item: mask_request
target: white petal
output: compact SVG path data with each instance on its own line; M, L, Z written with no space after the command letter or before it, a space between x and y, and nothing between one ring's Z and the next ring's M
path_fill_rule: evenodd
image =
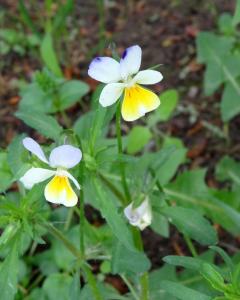
M124 88L124 84L122 83L109 83L111 84L107 84L103 89L100 95L100 97L99 101L102 106L105 107L109 106L115 103L120 97L123 92Z
M48 161L42 149L38 143L34 140L31 138L28 137L24 138L22 142L23 142L24 147L29 151L35 155L42 161L48 164Z
M145 70L138 72L134 78L133 79L134 82L137 83L146 85L151 84L155 84L161 81L163 78L162 74L158 71L154 70Z
M141 46L135 45L126 49L123 53L122 57L120 61L120 70L122 78L125 79L130 75L132 75L138 72L140 68L142 55L142 51L140 47Z
M73 176L68 172L64 170L59 170L61 171L57 171L57 175L63 176L67 177L72 180L74 184L77 188L78 189L80 190L81 189L79 184L77 180L76 180L74 176Z
M25 173L23 177L20 178L20 180L27 189L30 189L36 184L46 180L54 175L55 175L56 172L54 171L42 168L31 168Z
M53 149L51 153L49 158L50 166L54 168L60 167L69 169L73 167L78 164L81 160L82 156L82 154L81 150L77 148L70 145L63 145Z
M114 59L110 57L95 57L90 64L88 71L88 75L94 79L101 82L106 83L116 82L120 80L121 79L120 70L120 64Z

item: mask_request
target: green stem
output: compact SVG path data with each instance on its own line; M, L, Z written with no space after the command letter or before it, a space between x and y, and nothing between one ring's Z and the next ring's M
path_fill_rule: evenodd
M116 124L117 136L118 150L118 154L122 155L123 153L122 143L121 128L121 102L118 103L116 114ZM122 183L126 198L129 201L127 202L131 202L131 198L127 183L126 181L125 168L123 163L120 163L120 165L121 179Z
M86 277L94 296L95 300L104 300L101 295L97 287L97 284L94 276L91 271L89 266L85 263L83 261L83 257L82 255L74 245L68 240L65 237L60 231L51 224L45 222L44 225L49 231L49 232L61 241L63 242L63 243L66 247L75 257L83 262L81 265L81 267L85 273Z
M86 275L86 277L88 281L89 285L96 300L104 300L101 295L98 289L96 281L94 276L91 270L87 265L83 265L82 267Z
M129 290L132 294L133 297L137 300L139 300L139 298L134 288L131 283L126 277L123 273L121 276L121 277L127 286Z
M143 300L148 300L149 298L149 287L148 272L145 272L140 278L141 291L141 295L140 299ZM138 250L142 252L144 251L142 240L140 232L137 228L133 227L132 228L132 232L134 240L135 245Z
M66 247L77 259L82 260L82 255L78 249L67 239L65 237L62 233L63 232L59 231L56 227L55 228L52 224L44 222L46 223L43 224L45 228L47 228L49 232L62 242Z
M188 238L190 237L184 234L184 238L189 249L193 257L198 257L197 251L196 250L190 238Z
M85 250L84 237L84 225L85 221L84 206L84 195L83 190L80 190L80 250L84 258L85 254Z
M66 222L64 227L64 231L68 231L69 228L72 220L74 209L72 208L71 207L68 211Z
M112 192L121 202L124 206L127 204L126 198L124 196L113 183L106 178L102 173L98 173L98 174L100 178L105 184Z

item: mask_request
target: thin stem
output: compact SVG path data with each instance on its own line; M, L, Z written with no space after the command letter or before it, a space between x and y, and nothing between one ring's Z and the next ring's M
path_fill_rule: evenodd
M100 178L105 184L112 192L121 202L124 206L126 203L126 198L124 196L112 182L108 180L109 179L105 177L102 173L98 173L98 174Z
M131 283L126 277L124 274L122 274L120 275L123 280L127 286L132 295L136 300L140 300L134 288Z
M193 257L198 257L197 251L196 250L191 240L188 235L185 235L184 233L184 238L189 249Z
M72 220L74 209L72 208L71 207L68 211L66 222L64 227L64 231L67 231L69 228Z
M84 258L85 256L85 251L84 234L84 225L85 221L84 206L84 195L83 190L80 190L80 215L79 213L80 219L80 224L79 222L80 228L80 250L83 256Z
M118 148L118 152L120 155L123 154L122 144L121 127L121 103L119 102L116 113L116 124L117 136ZM128 202L131 202L131 198L127 183L126 181L125 168L123 163L120 163L120 168L122 183L126 198L127 198Z
M89 284L93 294L96 300L104 300L101 295L98 289L96 281L94 276L91 270L87 265L83 265L82 267L85 273Z
M82 255L78 249L67 239L65 237L58 229L51 224L46 222L42 225L44 225L44 227L48 229L48 231L58 239L63 242L63 243L70 252L78 259L82 260Z
M148 300L149 298L149 292L148 273L146 272L140 277L141 291L141 295L140 299L143 300ZM132 232L134 240L134 241L136 248L142 252L144 251L142 239L140 232L137 228L133 227L132 228Z
M58 229L51 224L45 222L44 225L49 231L51 233L60 240L61 240L66 247L77 259L82 260L79 262L83 262L81 265L81 268L84 270L87 280L94 295L95 300L104 300L101 295L97 287L97 284L94 276L91 271L89 266L85 263L84 264L83 260L82 252L81 254L76 247L68 240L65 237Z
M140 280L141 284L141 298L139 299L144 300L148 300L149 298L149 287L148 272L146 272L141 276Z
M71 128L72 124L71 125L71 120L70 119L64 110L62 110L61 113L61 115L64 121L65 125L67 128Z

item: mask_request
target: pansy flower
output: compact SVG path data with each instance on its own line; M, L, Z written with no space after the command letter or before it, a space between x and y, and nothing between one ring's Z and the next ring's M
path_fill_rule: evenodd
M50 154L49 159L47 159L42 149L38 143L31 138L28 137L23 139L23 144L26 149L36 156L43 162L53 169L49 169L34 167L30 168L24 175L20 180L27 189L31 189L35 184L42 182L52 177L53 177L51 181L46 185L44 193L46 200L52 203L65 205L67 207L71 207L77 204L78 198L76 194L72 188L70 184L69 179L73 182L77 189L81 189L77 181L67 170L74 167L81 161L82 155L81 150L77 148L70 145L62 145L53 149Z
M122 116L125 121L134 121L145 115L147 113L156 109L160 104L159 96L140 85L148 85L155 84L161 81L163 77L161 73L155 70L145 70L139 71L141 63L142 51L138 45L134 45L125 50L119 62L110 57L96 57L91 63L88 70L89 76L96 80L106 84L101 93L99 101L102 106L105 107L109 106L115 103L124 92L124 95L121 110Z
M150 204L148 198L146 198L137 208L133 208L133 203L131 203L124 209L124 213L130 224L137 227L141 230L143 230L152 223L152 212Z

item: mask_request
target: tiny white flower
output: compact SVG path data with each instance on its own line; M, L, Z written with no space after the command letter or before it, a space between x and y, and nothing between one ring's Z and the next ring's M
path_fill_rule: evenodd
M144 230L145 228L151 224L152 220L152 212L150 204L148 198L146 198L141 204L140 206L134 209L133 207L133 203L131 203L124 209L124 213L126 217L131 225L139 227L140 230Z
M135 45L126 49L123 53L120 62L110 57L97 57L90 64L88 72L89 76L97 80L106 84L101 93L99 101L102 106L105 107L112 105L119 99L124 91L124 96L121 111L123 119L127 121L133 121L143 116L148 112L155 110L160 104L159 97L148 89L142 87L141 84L146 85L155 84L161 81L163 77L161 73L155 70L147 70L139 71L141 63L142 53L140 46Z
M65 205L67 207L71 207L77 205L78 198L76 194L73 190L70 184L69 179L73 182L77 189L81 189L77 181L67 170L74 167L81 161L82 155L81 150L77 148L70 145L64 145L54 148L51 152L48 160L39 144L31 138L28 137L23 139L23 144L25 148L33 154L37 156L40 160L49 165L53 170L42 168L37 168L33 167L26 172L20 179L20 180L27 189L31 189L34 185L41 182L53 177L53 179L46 185L44 193L46 200L52 203Z

